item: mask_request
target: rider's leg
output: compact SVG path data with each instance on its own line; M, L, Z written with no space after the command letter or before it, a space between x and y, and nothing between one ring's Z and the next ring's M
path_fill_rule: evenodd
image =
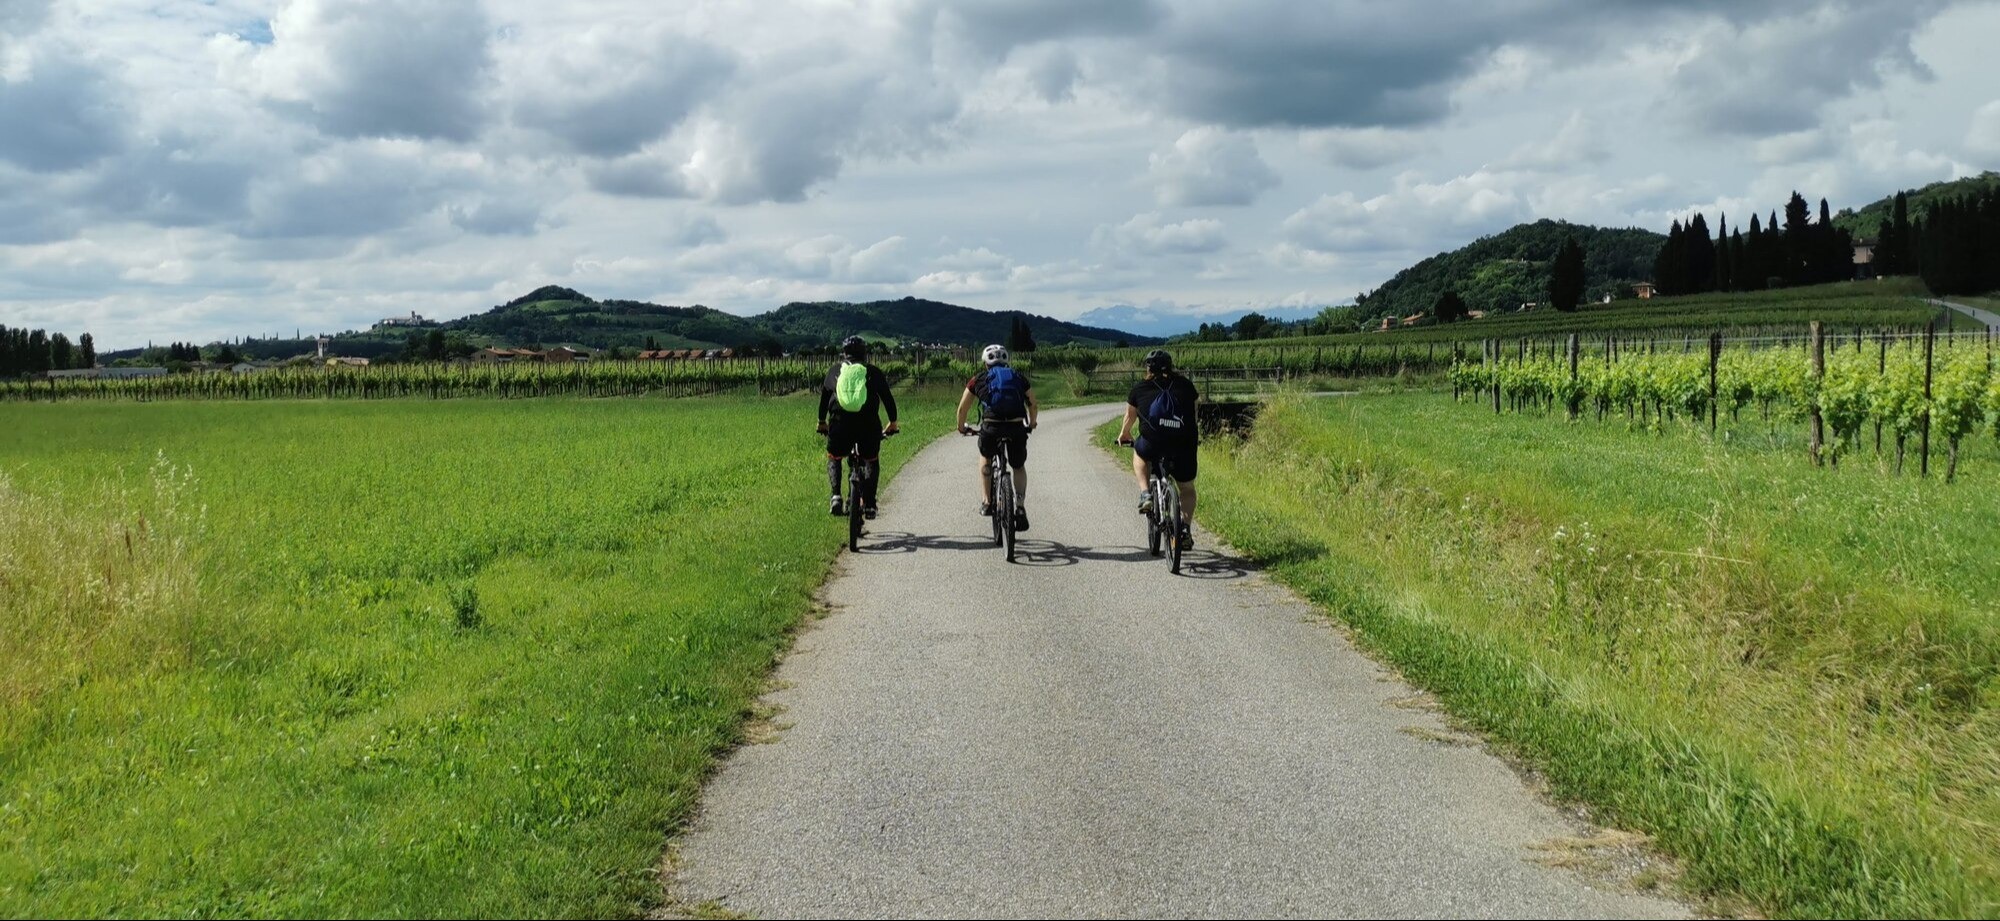
M842 496L842 457L829 457L827 465L830 488L830 494L836 498Z
M1028 481L1025 467L1016 464L1013 468L1013 482L1018 504L1024 505L1028 489Z
M1135 451L1133 455L1133 470L1139 487L1142 493L1150 491L1149 476L1149 469L1145 459Z
M866 506L872 506L876 503L880 464L879 457L871 457L862 459L862 478L861 489Z
M990 506L993 502L993 491L991 475L992 458L981 457L979 464L979 482L984 503Z
M1194 480L1178 484L1182 513L1185 518L1191 521L1195 512L1197 501L1197 492Z

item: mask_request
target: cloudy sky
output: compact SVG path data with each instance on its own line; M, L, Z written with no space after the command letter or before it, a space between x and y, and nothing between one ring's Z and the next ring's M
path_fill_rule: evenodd
M1684 210L1771 211L1795 188L1840 206L2000 165L2000 85L1991 59L2000 3L1906 0L1876 2L1505 0L1446 4L1347 0L564 0L0 0L0 323L95 333L102 346L359 327L388 314L467 315L551 282L593 294L757 313L791 300L923 296L985 308L1109 320L1347 302L1414 260L1537 216L1661 229Z

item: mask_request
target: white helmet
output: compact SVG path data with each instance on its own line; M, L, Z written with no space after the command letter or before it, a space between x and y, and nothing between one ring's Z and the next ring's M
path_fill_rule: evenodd
M982 360L989 367L996 365L1007 364L1009 360L1009 354L1006 348L998 344L988 345L983 351Z

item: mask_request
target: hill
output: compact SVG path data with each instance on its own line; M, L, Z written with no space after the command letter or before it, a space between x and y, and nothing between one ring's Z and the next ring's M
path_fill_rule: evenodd
M2000 189L2000 172L1987 171L1977 176L1934 183L1906 192L1909 214L1913 220L1925 214L1939 201ZM1882 222L1892 214L1894 195L1891 194L1856 211L1844 209L1833 217L1835 226L1850 232L1856 240L1879 240Z
M973 345L1005 341L1016 316L1026 320L1039 345L1091 345L1138 344L1154 341L1148 337L1013 311L992 312L913 297L863 303L835 302L793 302L761 315L743 317L704 306L666 306L627 300L594 301L569 289L544 288L481 314L446 323L445 328L496 341L515 343L572 343L595 348L643 346L649 338L660 347L780 347L792 349L830 346L848 335L859 334L878 340Z
M1454 289L1471 310L1517 309L1522 303L1546 301L1551 262L1566 236L1574 235L1586 253L1586 301L1599 301L1605 293L1630 297L1632 283L1650 279L1654 257L1666 236L1639 228L1611 229L1544 219L1476 240L1462 248L1430 257L1402 271L1357 302L1361 319L1429 312L1442 293Z

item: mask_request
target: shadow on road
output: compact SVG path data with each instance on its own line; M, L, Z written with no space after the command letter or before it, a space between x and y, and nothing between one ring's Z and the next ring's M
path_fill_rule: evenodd
M1162 559L1137 546L1081 547L1052 540L1022 537L1018 539L1016 563L1020 565L1047 567L1069 566L1087 560L1165 565ZM866 532L859 553L864 554L913 553L919 551L970 551L1000 554L999 549L987 535L917 535L907 532ZM1256 567L1244 560L1207 550L1195 549L1184 554L1181 576L1202 579L1235 579L1249 575Z

